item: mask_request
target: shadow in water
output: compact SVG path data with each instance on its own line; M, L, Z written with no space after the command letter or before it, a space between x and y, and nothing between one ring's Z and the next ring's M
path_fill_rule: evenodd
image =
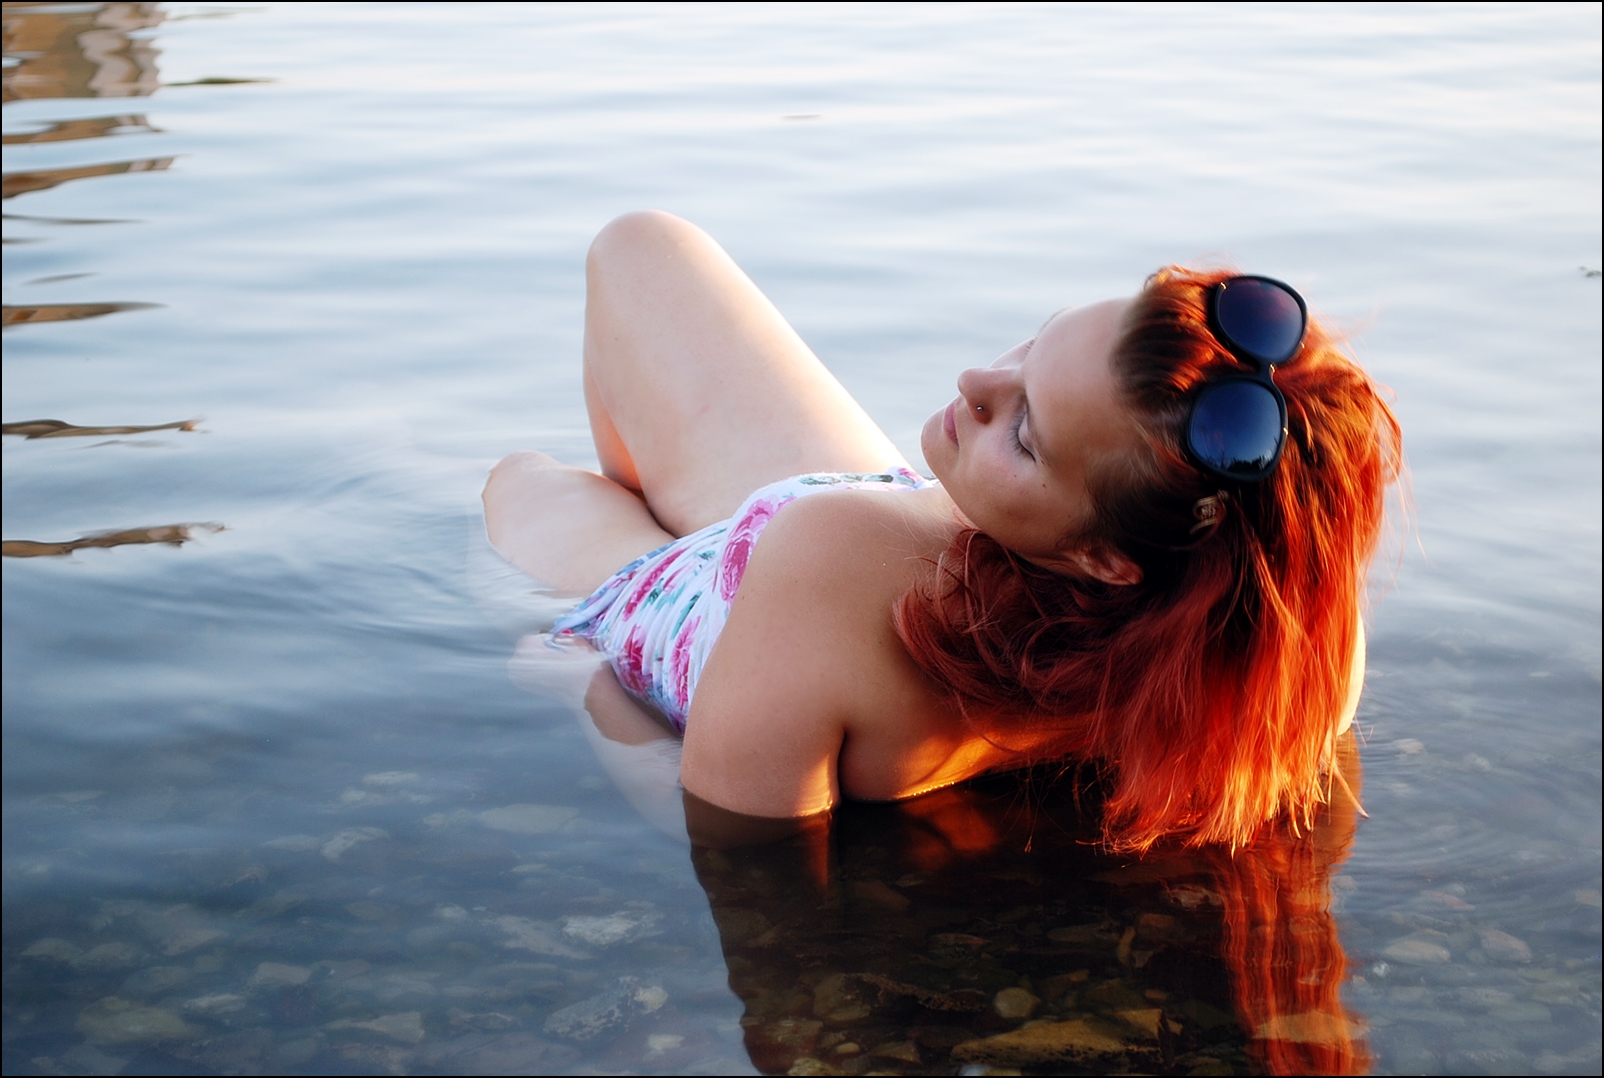
M26 540L4 540L0 547L0 555L7 557L42 557L70 555L77 550L91 548L106 548L128 545L161 544L180 546L196 537L195 532L214 533L226 530L220 523L168 525L104 532L65 542L41 542Z
M755 1066L769 1074L948 1073L959 1067L1019 1068L1025 1073L1362 1073L1369 1065L1359 1026L1339 1000L1347 963L1330 910L1329 873L1346 857L1355 829L1357 803L1340 785L1314 833L1269 830L1248 850L1171 851L1133 862L1099 852L1090 794L1078 805L1072 781L1041 775L1022 785L1016 776L981 782L894 806L848 805L833 820L777 844L731 848L691 815L696 872L711 901L733 988L745 1004L745 1042ZM1339 755L1350 786L1358 787L1357 754L1350 734Z

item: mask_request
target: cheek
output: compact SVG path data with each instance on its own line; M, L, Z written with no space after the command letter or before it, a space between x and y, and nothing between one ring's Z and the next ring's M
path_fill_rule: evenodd
M927 466L941 478L953 449L945 434L942 412L938 413L926 421L920 436L920 448Z

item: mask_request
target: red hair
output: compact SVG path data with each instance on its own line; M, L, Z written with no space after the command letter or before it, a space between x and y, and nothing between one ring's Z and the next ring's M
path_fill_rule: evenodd
M1274 372L1288 407L1289 441L1275 474L1258 485L1234 486L1211 478L1187 459L1180 442L1193 390L1203 381L1245 368L1211 335L1206 318L1207 291L1231 271L1198 272L1171 266L1153 275L1133 302L1111 360L1121 395L1143 438L1138 452L1100 463L1088 484L1095 515L1065 539L1065 545L1118 551L1142 569L1141 582L1123 587L1050 572L1019 557L983 533L965 529L939 559L933 582L905 593L893 612L896 630L914 660L993 738L1007 739L1010 729L1052 731L1055 753L1101 762L1107 784L1104 837L1118 849L1143 850L1168 835L1188 843L1246 843L1264 821L1287 814L1294 827L1308 827L1327 794L1325 777L1331 739L1347 697L1367 565L1380 537L1386 488L1399 475L1401 438L1397 422L1373 383L1313 318L1301 351Z
M1355 736L1351 732L1336 741L1334 766L1345 778L1313 828L1294 835L1286 826L1262 829L1249 850L1229 857L1221 850L1206 855L1223 908L1224 929L1221 952L1232 979L1237 1017L1265 1074L1350 1075L1369 1073L1370 1061L1363 1019L1348 1010L1340 998L1350 968L1331 909L1330 875L1348 856L1357 824L1361 777Z

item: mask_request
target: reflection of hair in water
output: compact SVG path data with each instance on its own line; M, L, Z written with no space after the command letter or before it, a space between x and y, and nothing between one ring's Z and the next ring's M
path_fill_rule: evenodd
M834 1060L835 1044L851 1042L880 1065L917 1057L926 1068L975 1062L1037 1070L1072 1061L1078 1069L1185 1073L1199 1065L1276 1073L1362 1073L1369 1063L1358 1023L1340 1003L1347 963L1329 905L1329 872L1346 857L1355 830L1357 755L1351 733L1339 740L1337 763L1346 776L1311 830L1269 826L1233 854L1225 848L1161 848L1138 860L1111 857L1095 841L1098 805L1077 812L1073 784L999 775L893 805L848 804L793 843L732 849L754 839L722 840L693 825L694 861L726 951L731 986L746 1004L746 1043L755 1064L766 1073L785 1073L804 1056ZM1036 1002L1005 1021L992 996L1023 984ZM1057 1036L1072 1044L1066 1056L1040 1046ZM1049 1024L1033 1031L1022 1024L1033 1017Z
M1176 836L1192 844L1243 843L1267 820L1283 815L1306 828L1322 802L1324 751L1347 697L1366 569L1380 534L1386 488L1399 473L1400 439L1398 424L1369 378L1312 319L1303 350L1274 373L1288 406L1289 440L1275 473L1264 482L1239 488L1221 506L1218 483L1189 462L1180 441L1196 386L1243 370L1208 331L1204 297L1226 273L1196 273L1169 266L1151 279L1135 300L1113 360L1122 394L1144 438L1143 450L1107 463L1088 479L1096 517L1067 544L1117 551L1142 568L1141 582L1121 587L1059 575L1025 561L980 532L964 531L941 556L935 585L910 591L895 607L895 629L917 663L1005 744L1010 730L989 713L1028 716L1031 727L1057 726L1054 754L1106 764L1106 838L1119 848L1139 850ZM1196 532L1200 500L1213 498L1216 510L1202 540Z
M1252 1048L1270 1074L1359 1074L1368 1071L1369 1055L1359 1037L1363 1025L1344 1008L1339 995L1346 980L1347 961L1330 908L1329 873L1347 857L1357 823L1359 775L1357 748L1352 734L1339 740L1336 763L1351 789L1338 782L1329 806L1313 829L1300 832L1285 826L1267 829L1250 848L1238 851L1234 857L1220 851L1213 856L1213 870L1224 913L1223 956L1232 976L1239 1020L1254 1039Z

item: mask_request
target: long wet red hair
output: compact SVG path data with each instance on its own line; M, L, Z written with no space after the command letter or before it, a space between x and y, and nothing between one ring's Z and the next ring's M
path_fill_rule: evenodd
M1065 538L1065 544L1117 550L1142 568L1141 583L1121 587L1053 573L1020 558L983 533L964 530L941 557L932 584L910 590L893 610L896 630L915 661L993 738L1006 743L1012 730L1053 731L1053 752L1100 763L1106 785L1105 836L1114 847L1141 851L1165 836L1191 843L1245 844L1263 822L1278 817L1305 828L1328 795L1329 744L1346 701L1367 567L1381 534L1386 488L1399 476L1401 437L1398 423L1373 383L1314 318L1301 351L1274 372L1287 403L1289 439L1276 473L1260 484L1240 486L1215 481L1189 461L1180 443L1192 392L1202 381L1245 369L1209 332L1206 314L1207 291L1231 271L1200 272L1172 266L1153 275L1133 302L1111 360L1123 401L1142 433L1141 451L1102 463L1088 483L1095 518Z

